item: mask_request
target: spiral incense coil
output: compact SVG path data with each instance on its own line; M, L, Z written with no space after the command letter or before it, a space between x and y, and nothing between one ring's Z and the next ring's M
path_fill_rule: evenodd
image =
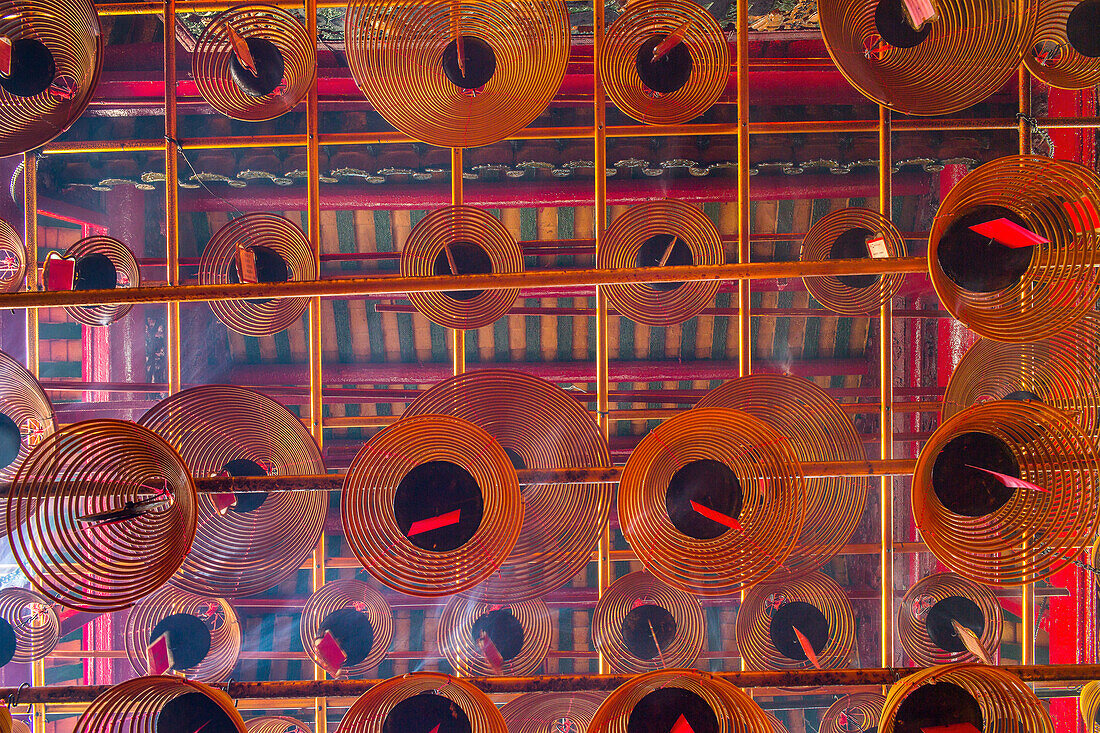
M801 462L828 461L863 461L866 457L863 444L850 419L826 391L809 380L795 376L759 374L733 379L710 391L696 404L698 408L720 408L742 410L768 423L787 439L787 443ZM868 480L864 477L806 478L806 516L815 520L804 524L794 549L783 564L788 570L778 569L769 578L769 582L778 582L800 576L820 568L848 542L854 532L865 505Z
M314 648L316 642L324 633L336 618L332 614L339 613L356 621L359 635L357 651L365 652L362 660L341 668L339 672L339 677L354 677L363 675L376 667L384 658L390 646L394 628L392 611L382 595L363 581L351 579L326 582L311 595L302 611L300 633L302 645L315 663L319 662ZM364 625L369 627L369 637L362 633ZM366 616L352 616L348 610L357 612ZM341 629L333 629L333 635L339 637ZM346 639L345 644L351 646Z
M1068 328L1094 306L1100 274L1100 222L1091 222L1092 212L1100 211L1100 178L1088 168L1074 163L1034 156L1013 156L992 161L971 172L949 191L939 208L930 233L928 256L931 279L940 300L953 315L978 334L999 341L1023 342L1039 340ZM1004 219L1050 241L1045 244L1010 248L970 230L968 226Z
M307 725L293 718L285 716L264 716L246 721L246 733L312 733Z
M369 574L388 587L414 596L437 597L463 592L487 579L500 568L518 539L524 511L515 470L506 452L486 431L468 421L444 415L423 415L403 419L375 435L357 454L345 477L341 501L342 524L350 547Z
M900 0L823 0L819 5L819 20L827 49L843 75L864 96L895 111L915 115L938 115L952 113L977 104L999 90L1016 70L1035 31L1035 4L1028 4L1020 11L1012 0L939 0L935 5L938 15L916 32L908 23Z
M76 722L74 733L99 733L106 730L115 733L167 733L188 730L200 730L200 726L209 725L211 730L234 730L238 733L246 733L245 724L231 699L223 692L198 682L172 676L148 676L128 680L109 688L94 700Z
M844 696L831 705L824 713L819 728L819 733L863 733L877 731L879 719L886 699L883 695L871 692L857 692Z
M854 617L850 601L844 591L834 580L819 571L801 578L777 583L771 581L757 586L747 592L738 613L735 630L738 648L745 659L754 669L784 670L807 669L813 666L792 630L796 629L804 635L810 643L823 669L847 667L854 641Z
M140 286L140 269L132 252L120 241L109 236L95 235L77 241L65 252L65 256L76 259L75 290L131 288ZM103 304L91 306L69 306L64 308L69 317L87 326L107 326L124 317L132 308L134 304Z
M499 708L510 733L546 733L560 730L564 733L585 733L599 706L607 697L606 693L586 691L564 693L542 692L521 694Z
M996 598L988 588L951 573L938 573L926 577L915 584L906 592L898 612L898 632L901 643L907 654L917 665L926 666L956 662L977 662L981 660L968 651L951 624L952 619L972 630L985 650L993 657L1000 644L1003 622L1001 607Z
M462 676L492 676L500 674L511 676L522 676L534 673L540 668L550 648L552 627L550 611L542 600L536 599L505 605L484 603L457 596L452 598L443 609L438 628L438 645L455 671ZM496 666L492 648L503 658L503 665Z
M730 71L729 49L723 32L712 16L698 5L687 0L641 0L630 4L608 28L599 52L599 70L609 96L619 110L645 124L664 125L685 123L706 112L724 93ZM670 36L680 37L680 43L666 51L661 45Z
M193 387L163 400L143 415L138 423L156 432L178 451L195 477L323 475L326 471L318 446L302 422L281 404L252 390L227 384ZM224 495L203 494L198 505L199 524L192 550L171 583L193 593L234 597L248 596L269 589L296 572L313 552L323 526L329 500L324 492L296 491L235 494L235 504L227 509L218 510Z
M10 662L25 663L39 660L47 656L57 644L60 633L59 617L52 601L30 590L19 587L0 588L0 657L0 667Z
M634 678L614 690L598 710L588 728L588 733L624 733L636 731L671 731L682 714L692 730L719 730L725 733L769 733L773 727L766 713L744 692L723 679L707 673L689 669L677 669L651 672Z
M1093 680L1085 684L1081 691L1079 701L1079 707L1087 733L1094 733L1100 729L1100 681Z
M32 729L28 723L21 720L15 719L12 723L11 733L32 733Z
M899 257L906 257L906 245L900 233L889 219L872 210L851 207L832 212L814 224L803 241L800 260L804 262L821 261L832 259ZM904 275L900 273L879 275L807 277L802 280L813 297L831 311L844 315L856 316L870 314L892 299L901 287Z
M754 585L780 568L791 553L805 519L805 482L799 460L787 437L749 413L718 408L696 409L667 421L649 433L631 454L621 474L618 497L618 514L623 533L647 569L664 582L691 593L723 596Z
M628 268L673 265L716 265L725 262L721 237L711 220L697 208L676 200L665 199L635 206L616 218L606 234L606 246L601 248L597 258L597 268ZM700 313L706 307L712 305L720 284L717 280L677 283L627 284L605 286L611 304L622 314L637 322L653 326L667 326L681 323ZM708 15L697 6L692 5L700 13ZM653 5L648 0L640 4Z
M1100 47L1095 40L1096 4L1090 0L1038 0L1037 5L1037 23L1030 50L1024 57L1024 62L1030 72L1041 81L1053 87L1075 90L1088 88L1100 83Z
M941 408L941 418L946 419L974 404L1003 399L1037 400L1063 412L1072 419L1096 442L1100 443L1100 375L1095 358L1100 351L1100 318L1087 313L1084 318L1064 331L1032 343L1002 343L988 339L981 339L968 349L949 379Z
M912 484L913 516L930 551L952 570L973 581L991 585L1019 585L1044 579L1069 564L1098 535L1097 478L1100 462L1094 442L1062 412L1038 402L999 401L974 406L943 422L920 451ZM1038 488L1008 488L988 470L1022 479Z
M437 723L447 721L478 733L507 733L507 727L495 704L482 692L468 682L448 675L430 672L420 672L389 679L375 686L358 698L341 721L336 733L379 733L386 731L430 729Z
M764 711L765 715L769 721L771 733L789 733L787 728L777 716L767 711Z
M570 53L570 24L567 6L562 0L520 0L505 3L457 2L453 0L431 0L421 3L352 1L344 19L348 63L359 87L386 121L417 140L442 147L481 147L507 138L530 123L543 112L561 87ZM463 64L459 64L457 39L461 38Z
M21 288L25 277L25 249L19 235L6 221L0 220L0 292L5 293L15 292Z
M533 469L609 466L610 462L606 440L588 411L558 386L519 371L488 369L465 373L435 385L407 407L403 415L446 414L469 421L489 433L511 455L517 466ZM513 603L540 597L566 584L586 567L609 515L613 486L606 484L541 484L522 487L523 523L520 535L502 568L473 593L497 603Z
M197 41L192 61L194 80L203 99L219 112L231 118L248 122L271 120L291 110L305 97L316 74L316 47L299 20L285 10L265 4L249 3L236 6L214 17ZM249 71L236 54L230 35L230 28L247 44L257 74Z
M595 645L616 672L627 673L647 672L664 668L691 666L702 651L705 631L705 617L699 602L690 594L666 585L645 572L634 572L616 580L600 598L592 619L592 637Z
M82 115L92 97L102 68L104 41L95 7L90 0L0 0L0 35L12 41L12 74L0 84L0 157L6 157L38 148L61 134Z
M512 274L524 271L523 255L518 243L497 219L485 211L468 206L452 206L432 211L412 229L401 255L401 273L403 277L416 277L450 274ZM409 292L409 298L415 307L436 324L447 328L471 329L489 325L508 312L518 296L519 288L476 291L430 292Z
M205 682L221 681L227 678L237 661L241 648L241 632L237 613L224 598L197 595L168 586L142 600L132 608L126 620L125 641L130 664L139 675L148 675L147 648L163 633L169 633L168 646L175 658L174 670L189 678ZM197 657L199 662L189 665Z
M186 465L170 445L147 428L119 420L90 420L66 426L46 438L23 463L10 484L7 529L13 552L22 572L42 594L68 608L99 612L122 610L160 587L180 568L195 535L197 494Z
M57 423L52 404L36 379L19 363L5 353L0 352L0 481L10 481L30 452L57 429Z
M919 670L895 683L888 691L880 718L879 733L918 733L921 729L949 723L967 722L986 733L1013 733L1017 731L1032 733L1054 733L1054 728L1047 710L1031 689L1016 676L998 667L981 664L957 663ZM944 720L945 713L957 713L958 719Z
M256 257L259 282L300 282L317 280L318 264L312 248L300 228L282 216L266 213L251 213L235 219L218 231L204 249L199 266L199 284L222 284L240 281L236 261L239 248L249 249ZM244 335L259 337L275 334L298 322L308 305L308 298L279 298L275 299L212 300L210 306L220 321L233 330Z

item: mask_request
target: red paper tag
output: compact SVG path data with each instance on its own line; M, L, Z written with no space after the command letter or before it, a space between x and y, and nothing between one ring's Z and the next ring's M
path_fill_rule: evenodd
M12 43L10 39L5 36L0 36L0 75L7 77L11 75L11 61Z
M320 639L316 641L314 647L319 665L335 677L347 660L347 656L331 632L327 631Z
M921 729L923 733L982 733L972 723L958 723L943 726L923 727Z
M75 284L75 258L65 257L52 250L47 256L43 268L43 279L46 290L51 291L73 291Z
M994 220L968 227L979 234L990 238L1007 247L1014 248L1020 248L1048 243L1049 240L1005 218Z
M669 733L695 733L683 714L681 714L674 724Z
M813 666L817 669L822 669L821 665L812 645L806 636L795 626L793 630L803 651Z
M734 529L741 530L742 528L737 520L703 505L692 500L690 504L693 510L707 518Z
M235 54L239 62L254 76L258 76L257 69L246 40L239 35L230 24L225 27Z
M455 510L450 512L427 519L415 521L411 526L407 536L410 537L438 529L442 527L457 524L460 520L460 510Z
M151 675L163 675L173 667L174 662L168 642L168 633L163 633L148 646L146 652L148 668Z
M1049 493L1047 490L1027 481L983 468L969 464L965 464L970 468L984 472L993 476L1004 486L1015 489L1026 489L1039 491L1045 493Z
M655 63L675 47L680 44L687 30L693 21L692 19L688 19L678 28L666 36L655 48L653 52L651 62Z
M238 278L241 283L258 283L258 278L255 253L250 249L237 245L236 261Z
M237 497L234 493L229 492L225 493L216 493L211 495L212 500L218 513L222 515L226 514L229 509L236 505L237 501Z
M931 0L904 0L904 5L909 22L915 30L919 30L925 23L936 18L937 14L935 7Z
M493 672L499 675L503 672L503 665L504 661L502 656L494 643L484 630L482 631L478 640L479 646L488 665Z

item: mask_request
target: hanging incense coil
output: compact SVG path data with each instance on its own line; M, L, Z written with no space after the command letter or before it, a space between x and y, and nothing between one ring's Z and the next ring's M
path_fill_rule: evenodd
M304 99L316 74L316 48L301 22L288 12L272 5L250 3L236 6L214 17L198 39L192 57L192 73L200 94L215 110L231 118L248 122L270 120L285 114ZM250 70L236 53L230 34L230 28L247 46L254 69Z
M918 733L923 729L951 723L969 723L979 730L989 733L1010 733L1018 730L1033 733L1053 733L1054 728L1047 710L1032 690L1016 676L998 667L965 663L957 663L919 670L895 683L888 691L880 719L879 733Z
M5 221L0 220L0 292L5 293L15 292L22 287L26 270L25 265L26 251L18 233Z
M33 591L19 587L0 588L0 668L10 662L25 663L36 661L45 657L55 648L60 635L60 621L53 602Z
M307 725L293 718L285 716L264 716L246 721L246 733L313 733Z
M95 7L90 0L0 0L0 36L11 41L11 74L0 80L0 157L6 157L38 148L61 134L82 115L93 95L102 68L104 41Z
M439 383L408 406L402 417L429 414L448 414L478 425L498 442L518 468L537 469L609 466L610 462L606 440L588 411L560 387L518 371L497 369L471 371ZM566 584L586 567L609 515L613 487L609 484L541 484L522 487L523 527L510 555L498 571L473 593L496 603L511 603L538 598Z
M705 633L705 619L701 605L692 595L664 584L646 572L633 572L615 581L601 597L594 613L592 623L593 643L616 672L627 673L647 672L664 668L687 667L694 663L701 652Z
M898 257L906 257L906 246L901 234L889 219L870 209L850 207L832 212L814 224L803 241L800 260L806 262L839 259ZM899 273L881 275L858 275L811 277L803 278L806 287L816 300L835 313L854 316L870 314L892 299L902 285L904 275Z
M607 694L600 692L579 691L566 693L543 692L522 694L502 706L499 711L508 727L509 733L547 733L551 731L562 731L566 733L585 733L600 704L606 699Z
M21 720L15 719L12 723L11 733L33 733L28 723Z
M997 599L988 588L951 573L938 573L926 577L916 583L906 592L898 611L898 634L902 645L908 655L917 665L926 666L956 662L979 662L977 656L968 651L950 621L956 621L974 632L983 648L994 658L1000 645L1003 623L1002 611Z
M1035 30L1035 4L1028 4L1021 10L1010 0L941 0L934 5L939 15L916 32L907 20L901 0L823 0L819 6L819 19L826 46L840 71L862 95L895 111L915 115L938 115L952 113L977 104L999 90L1017 69Z
M354 677L363 675L378 666L388 651L393 635L393 614L383 596L364 582L356 579L345 579L327 582L312 594L303 608L300 626L301 644L315 664L321 665L315 647L316 641L329 631L347 655L347 664L339 669L338 677Z
M1100 351L1100 321L1093 313L1086 316L1062 332L1031 343L1002 343L988 339L981 339L969 348L951 375L946 388L941 409L941 419L946 419L974 404L1003 399L1040 401L1063 412L1072 419L1096 442L1100 443L1100 375L1095 358Z
M76 259L74 290L132 288L140 286L140 269L132 252L120 241L109 236L95 235L77 241L65 253L65 257ZM64 308L67 315L78 322L90 326L106 326L119 320L132 310L133 304L105 304L90 306L69 306Z
M698 408L718 408L742 410L768 423L782 435L800 461L860 461L866 458L863 443L852 422L839 405L826 391L809 380L789 375L758 374L733 379L710 391L696 404ZM806 516L815 518L803 525L794 549L783 564L789 570L777 569L769 578L769 582L781 582L819 569L847 543L855 530L866 503L868 480L864 477L806 478Z
M770 712L764 710L764 713L769 723L771 733L789 733L787 728L777 716Z
M0 351L0 481L10 481L29 453L57 429L57 421L51 402L36 379L19 363L5 353Z
M748 664L756 669L789 670L812 668L812 664L793 630L798 630L811 646L823 669L841 668L848 665L855 636L853 610L845 592L834 580L819 571L795 580L765 583L748 590L738 612L735 630L738 648Z
M417 140L442 147L480 147L512 136L543 112L561 87L570 53L570 22L566 4L561 0L521 0L505 3L482 3L439 0L415 3L352 1L345 16L345 33L348 63L360 89L388 123ZM457 38L462 39L464 65L459 64Z
M1100 724L1100 681L1093 680L1085 684L1081 691L1079 701L1079 707L1087 733L1096 733Z
M435 597L464 592L496 573L511 551L519 535L524 512L516 472L506 452L488 433L468 421L444 415L424 415L406 418L376 434L356 456L345 477L341 501L342 524L351 549L365 569L382 584L413 596Z
M496 675L521 676L533 674L542 666L550 647L552 632L552 621L550 612L543 600L535 599L507 605L483 603L455 595L444 607L438 628L438 645L454 670L462 676L491 676Z
M174 659L173 670L189 678L204 682L220 681L227 678L237 661L241 648L241 630L236 610L223 598L197 595L169 586L143 599L132 608L126 620L125 640L127 653L132 667L140 676L150 674L146 649L163 634L168 633L168 648Z
M664 125L685 123L706 112L724 93L730 72L729 50L724 33L712 16L698 5L687 0L639 0L628 5L607 30L599 54L599 70L609 96L616 107L634 119L647 124ZM681 38L680 42L667 51L660 45L672 35Z
M300 228L282 216L266 213L252 213L237 218L221 228L208 243L202 254L198 275L200 284L221 284L241 282L237 264L238 250L244 248L256 259L257 278L259 282L300 282L317 280L318 264L311 245ZM298 322L308 306L308 298L278 298L273 299L216 300L209 303L217 318L231 329L244 335L259 337L275 334Z
M1094 442L1062 412L1038 402L999 401L973 406L942 423L920 451L912 483L912 504L915 521L928 547L942 563L969 580L990 585L1020 585L1046 578L1069 564L1098 535L1097 478L1100 462ZM1037 488L1011 488L985 470L1024 480Z
M857 692L844 696L831 705L822 716L819 733L863 733L877 731L881 712L886 699L882 694L869 692Z
M597 255L597 268L628 268L673 265L716 265L725 262L721 236L709 218L696 207L676 200L664 199L634 206L616 218L606 234L605 244ZM611 304L622 314L637 322L653 326L667 326L681 323L691 318L713 303L720 284L717 280L677 283L630 284L605 286ZM692 5L700 13L708 15L697 6ZM642 5L654 4L643 0Z
M588 728L588 733L623 733L637 731L671 731L681 714L692 730L720 730L732 733L764 733L772 729L767 714L744 692L723 679L707 673L688 669L651 672L632 679L614 690L598 710Z
M211 730L234 730L238 733L246 733L245 724L231 699L223 692L198 682L172 676L148 676L128 680L109 688L94 700L76 722L74 733L97 733L108 730L117 733L178 733L185 730L198 731L203 726L209 726Z
M431 729L437 723L447 722L478 733L507 733L507 727L496 706L485 694L469 683L448 675L429 672L420 672L389 679L375 686L358 698L341 721L336 733L380 733L384 731Z
M1012 156L990 162L969 173L945 197L934 220L929 240L928 259L932 282L944 307L977 334L1000 341L1023 342L1045 338L1068 328L1094 307L1100 273L1100 197L1100 178L1091 170L1075 163L1034 156ZM1002 219L1050 242L1046 244L1009 248L968 228Z
M178 570L190 548L195 534L197 494L186 465L170 445L147 428L119 420L90 420L66 426L46 438L25 460L10 484L7 529L17 564L40 593L68 608L100 612L124 609L160 587Z
M798 457L786 436L747 412L714 408L696 409L668 420L650 432L632 452L621 474L618 497L618 517L625 537L647 569L664 582L693 594L724 595L755 585L781 567L791 553L805 520L805 481Z
M322 530L328 504L327 494L311 490L269 493L203 494L198 503L198 527L192 549L171 582L177 587L200 595L247 596L267 590L294 574L311 555ZM247 388L225 385L191 387L160 402L138 420L174 447L196 477L235 476L291 476L324 474L326 470L316 442L295 414L270 398Z
M497 219L487 212L468 206L452 206L432 211L412 229L401 255L401 273L403 277L416 277L453 274L512 274L524 271L523 255L518 243ZM520 293L516 287L481 291L425 292L409 293L409 298L417 309L435 323L448 328L471 329L489 325L507 313Z
M1086 89L1100 83L1100 47L1095 38L1095 31L1098 20L1097 3L1093 0L1038 0L1037 4L1037 23L1030 50L1024 57L1024 63L1034 76L1048 85L1063 89Z

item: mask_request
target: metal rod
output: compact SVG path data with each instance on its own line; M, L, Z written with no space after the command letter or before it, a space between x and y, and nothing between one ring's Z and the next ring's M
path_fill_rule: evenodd
M453 206L459 206L463 204L463 148L451 148L451 201ZM465 356L465 331L461 329L451 329L452 359L452 370L454 375L460 375L466 371ZM457 270L452 263L452 274L458 274ZM455 12L455 22L458 22L459 13ZM450 249L447 249L448 258L450 258Z
M1021 611L1021 661L1025 664L1035 664L1035 583L1029 583L1022 586ZM1018 71L1018 105L1020 114L1028 118L1031 114L1030 74L1022 64ZM1018 135L1019 151L1022 156L1031 152L1031 131L1026 120L1022 116L1018 122ZM1024 11L1024 0L1018 0L1017 7L1022 19Z
M176 0L165 0L163 7L164 17L164 127L165 133L163 143L166 180L165 195L167 278L170 286L178 286L180 282L179 257L178 174L178 151L176 139L178 123L176 89ZM179 392L181 383L181 343L179 302L169 302L167 309L166 342L166 354L168 387L169 395ZM125 243L134 248L138 243Z
M884 475L881 479L880 524L881 543L880 650L880 664L885 667L893 665L893 591L894 583L893 484L892 477ZM880 309L880 456L884 460L893 459L893 417L891 409L893 402L892 300L887 300ZM891 115L889 110L880 105L878 138L879 148L879 212L889 219L892 207L891 170L892 163L891 128Z
M25 291L32 292L37 287L38 279L37 184L37 159L34 152L24 153L24 243L26 251L26 262ZM25 341L27 368L36 379L40 377L39 360L39 314L37 308L28 308L25 315Z

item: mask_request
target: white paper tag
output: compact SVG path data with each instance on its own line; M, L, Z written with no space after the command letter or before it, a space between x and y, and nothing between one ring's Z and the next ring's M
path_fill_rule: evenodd
M881 236L876 236L867 242L867 244L871 258L879 259L882 258L888 258L889 254L886 243L885 238Z

